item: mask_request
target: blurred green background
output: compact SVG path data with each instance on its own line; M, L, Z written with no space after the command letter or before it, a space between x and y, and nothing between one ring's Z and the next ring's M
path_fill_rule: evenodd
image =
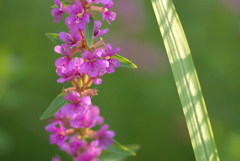
M140 143L141 149L136 157L130 157L127 161L156 161L160 160L179 161L191 161L195 160L179 98L156 20L153 11L150 0L115 0L115 5L112 10L117 12L117 18L109 27L105 21L102 28L109 28L110 32L102 37L114 47L120 46L122 50L119 54L128 58L138 65L138 69L118 68L114 74L108 74L103 77L103 83L97 87L100 94L92 99L93 103L101 108L101 115L105 117L105 123L110 124L110 129L116 132L116 139L123 144L131 144ZM59 78L55 72L54 61L61 56L53 51L54 44L43 34L49 32L57 33L67 30L63 19L58 23L54 24L50 13L53 0L0 0L0 161L26 161L30 160L39 161L49 161L58 153L64 161L72 160L66 153L59 150L57 146L48 144L49 134L44 129L48 122L39 120L40 116L63 87L68 87L69 83L60 84L55 81ZM240 98L240 77L239 73L240 65L240 2L236 0L209 1L185 0L173 0L187 37L192 53L210 118L219 154L222 161L240 161Z

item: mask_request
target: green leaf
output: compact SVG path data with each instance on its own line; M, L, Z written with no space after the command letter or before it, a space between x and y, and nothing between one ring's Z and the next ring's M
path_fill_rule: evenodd
M116 54L112 57L110 58L113 58L118 59L120 62L120 67L126 67L133 68L137 68L137 66L133 63L127 59L117 54Z
M122 161L128 157L131 156L135 156L136 154L137 153L134 153L140 149L140 145L136 144L132 145L124 146L119 143L115 140L114 139L114 144L112 146L108 146L107 149L108 150L103 150L102 153L99 158L100 160L101 161Z
M66 42L63 42L60 38L59 40L58 34L52 33L45 33L45 34L51 41L57 45L61 45L62 44Z
M218 161L219 158L212 131L206 107L200 86L200 85L194 65L188 43L186 38L180 21L174 6L171 0L151 0L160 29L164 42L168 56L175 80L177 88L179 94L187 124L195 156L197 161Z
M94 34L94 19L91 15L90 20L90 22L88 23L86 23L85 28L85 36L88 47L91 48L92 47L92 43Z
M65 7L66 7L75 3L70 2L61 2L64 8ZM52 7L51 5L51 8L59 8L55 3Z
M63 92L61 93L52 101L50 105L43 114L40 118L40 120L46 119L52 116L63 106L68 103L68 101L64 99L65 94Z

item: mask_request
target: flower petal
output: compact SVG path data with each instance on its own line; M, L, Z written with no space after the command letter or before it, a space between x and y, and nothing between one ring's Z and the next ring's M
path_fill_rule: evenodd
M59 45L57 46L55 46L54 51L57 53L65 55L64 54L64 53L61 46Z
M46 126L45 125L45 130L48 132L53 133L57 132L58 127L57 129L56 126L58 123L58 121L56 121L52 123Z
M100 57L102 55L103 49L95 49L93 53L92 52L92 57L90 58L95 59L96 59Z
M69 115L70 112L73 111L74 104L73 103L69 103L65 105L61 108L62 113L66 115Z
M58 35L58 36L61 40L65 42L70 43L72 42L71 35L65 32L60 32Z
M106 132L106 136L111 138L115 136L115 132L110 130Z
M102 83L102 79L98 78L94 78L96 79L93 79L93 83L97 85L100 85Z
M90 60L92 57L92 56L90 52L86 50L86 52L85 50L82 54L82 58L86 60Z
M54 2L60 9L62 7L62 3L61 5L60 0L54 0Z
M81 100L81 104L88 105L92 104L91 103L91 98L89 96L85 96L80 99Z

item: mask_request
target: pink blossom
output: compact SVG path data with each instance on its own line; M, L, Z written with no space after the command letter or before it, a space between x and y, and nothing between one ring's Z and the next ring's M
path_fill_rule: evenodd
M74 31L76 32L79 30L77 29L84 30L84 28L86 24L86 22L90 22L90 16L87 12L87 14L84 13L84 8L83 10L82 3L79 1L77 1L74 5L70 5L67 7L67 11L70 15L70 17L67 17L65 21L66 25L68 26L70 30L74 32Z
M104 125L103 125L99 131L97 133L97 135L96 133L98 139L100 143L101 148L103 149L107 149L106 145L109 146L110 146L115 142L111 139L109 139L115 136L115 132L110 130L108 131L107 131L109 127L110 126L106 124Z
M71 93L64 96L64 100L65 99L73 103L68 103L68 104L63 106L61 109L62 113L64 113L66 115L70 115L71 120L72 119L74 119L79 115L80 115L84 114L86 107L90 105L91 103L91 98L89 96L85 96L81 98L80 99L80 95L77 92L73 91Z
M55 143L59 146L61 146L65 141L68 137L66 130L62 121L56 121L50 124L45 127L45 130L51 133L54 133L50 135L50 140L48 141L52 144L56 144ZM57 128L56 126L58 123L60 128Z
M96 141L93 142L88 145L83 153L76 157L74 161L98 161L100 160L95 158L98 157L101 153L102 149L98 147L99 143L97 139Z
M54 3L60 8L55 8L51 10L51 13L53 17L57 17L54 19L54 23L59 22L59 21L62 17L62 15L65 11L65 9L62 5L60 1L61 0L54 0Z
M85 147L88 145L85 142L78 138L79 133L78 135L78 133L74 135L69 138L69 143L65 143L60 146L60 149L66 152L71 155L76 156L77 156L79 152L81 149L81 147Z
M106 71L109 73L113 73L115 71L114 67L119 67L120 65L120 61L118 59L112 58L110 58L116 54L116 53L120 51L120 48L118 47L112 50L112 48L110 44L107 44L106 47L106 53L105 50L102 54L102 57L106 60L108 61L109 65L110 66L106 67Z
M106 5L103 7L102 16L102 20L103 20L107 19L105 20L110 24L112 24L108 21L111 20L109 21L114 21L116 17L116 13L115 13L111 11L108 10L113 6L113 2L110 2L110 3Z
M91 128L95 126L97 124L102 124L103 122L103 118L100 116L99 115L100 112L98 107L96 106L89 106L89 110L88 108L83 115L80 115L75 118L75 119L70 122L70 126L74 128Z
M58 67L62 66L62 65L66 64L71 60L70 53L70 48L68 44L61 44L63 45L59 45L54 48L54 50L55 52L60 54L65 55L65 57L61 57L56 60L55 62L55 66Z
M85 74L89 75L91 77L96 77L101 75L101 76L106 73L106 68L109 65L107 61L100 59L98 59L101 55L103 51L103 49L95 49L95 50L92 54L88 51L83 52L82 54L82 58L88 61L86 62L82 65L80 70Z
M105 5L111 3L113 1L111 0L87 0L88 3L93 3L98 4L96 3L101 3Z
M73 68L74 72L73 70L74 74L74 77L81 78L83 74L82 73L80 69L82 64L84 63L84 60L81 58L76 57L72 60L73 62Z
M67 33L63 32L60 32L58 35L58 36L60 39L68 44L73 47L76 47L82 38L80 34L78 32L71 35Z
M73 71L74 73L73 68L73 62L71 61L69 61L67 65L61 66L60 66L56 69L56 73L62 78L60 78L56 81L59 83L62 83L66 81L68 81L72 79L73 79Z
M108 28L101 30L100 29L100 28L102 24L102 22L98 20L97 19L94 23L95 27L94 25L94 35L93 39L94 39L99 36L103 36L102 35L107 33L109 30Z

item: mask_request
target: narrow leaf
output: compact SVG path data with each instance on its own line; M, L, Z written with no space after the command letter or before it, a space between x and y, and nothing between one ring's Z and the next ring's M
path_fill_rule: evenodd
M99 158L100 160L101 161L122 161L126 159L127 157L131 156L135 156L136 154L135 152L139 150L140 149L140 145L137 144L125 146L121 145L117 142L115 140L114 145L110 146L109 145L107 150L103 150L102 153Z
M62 44L66 42L63 42L60 38L59 40L58 34L52 33L45 33L45 34L51 41L57 45L61 45Z
M90 20L90 22L88 23L86 23L85 28L85 37L88 47L91 48L92 47L92 43L94 34L94 19L91 15Z
M175 80L177 88L179 94L187 124L193 148L195 155L197 161L218 161L219 159L217 150L214 139L213 134L210 123L202 93L196 71L193 62L190 50L181 24L172 1L173 0L151 0L164 42L168 56Z
M63 98L65 94L63 92L61 93L52 101L50 105L43 114L40 118L40 120L46 119L52 116L63 106L69 102Z
M64 6L62 7L66 7L75 3L70 2L62 2L60 3ZM52 7L51 5L51 8L59 8L55 3Z
M118 59L120 62L120 67L126 67L133 68L137 68L137 66L126 58L123 57L117 54L116 54L112 57L110 58L113 58Z
M116 147L119 149L118 152L123 152L124 151L129 153L134 156L136 155L136 153L124 146L119 143L118 141L114 140L114 142L113 146L110 146L109 149Z

